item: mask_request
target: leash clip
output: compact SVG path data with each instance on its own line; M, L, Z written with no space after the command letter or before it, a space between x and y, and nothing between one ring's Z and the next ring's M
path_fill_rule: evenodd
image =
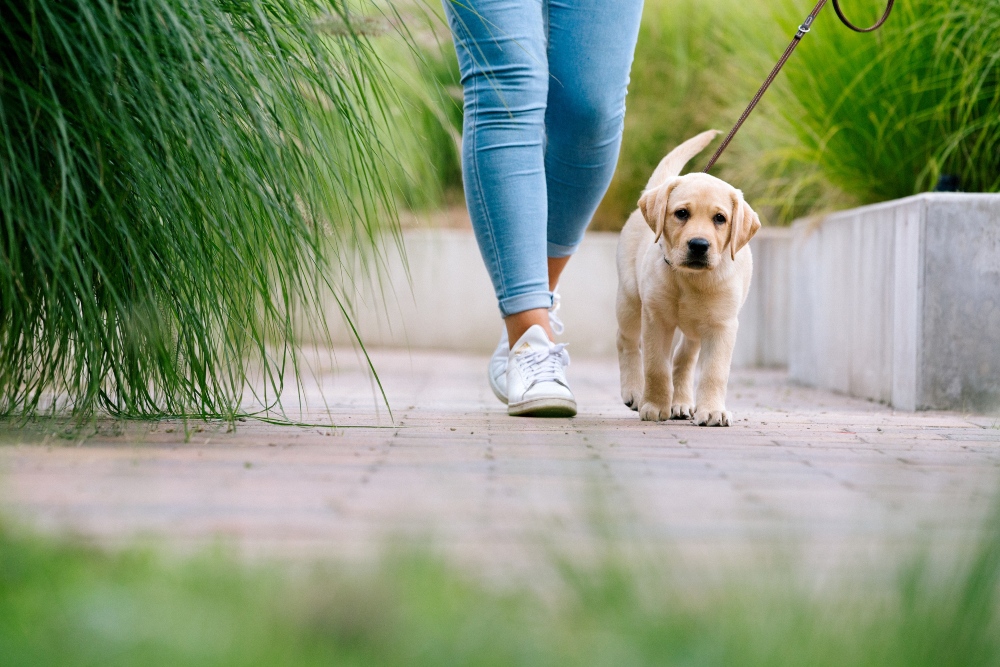
M815 17L813 15L809 15L805 20L802 25L800 25L796 34L795 37L796 40L801 40L803 36L809 32Z

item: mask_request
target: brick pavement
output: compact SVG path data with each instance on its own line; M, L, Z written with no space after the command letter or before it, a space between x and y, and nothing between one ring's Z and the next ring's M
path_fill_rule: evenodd
M20 431L5 433L0 451L0 500L3 514L34 527L113 544L147 536L182 550L220 540L250 557L366 559L394 536L421 540L448 555L490 570L529 567L548 549L588 552L608 541L667 549L680 559L734 561L779 545L806 563L847 563L878 558L886 549L932 542L946 548L969 543L1000 486L1000 431L997 419L949 413L901 413L880 405L791 385L782 371L735 370L730 385L730 405L738 422L730 429L699 428L687 423L643 423L617 399L617 367L613 360L575 360L568 371L580 404L580 416L570 420L510 419L485 385L485 359L444 353L375 351L374 359L394 410L395 424L377 404L372 382L350 350L337 354L337 374L318 366L319 384L306 391L312 409L301 417L317 424L335 418L339 427L284 427L249 421L232 433L211 424L192 432L186 443L181 423L129 427L125 433L102 432L79 443Z

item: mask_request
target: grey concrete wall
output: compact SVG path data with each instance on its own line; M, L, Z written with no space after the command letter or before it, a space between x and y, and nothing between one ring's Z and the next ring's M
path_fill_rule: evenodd
M446 349L485 354L491 353L500 338L502 322L490 280L471 231L437 229L406 231L403 236L406 258L405 267L401 254L393 248L388 251L380 283L360 287L355 296L355 323L366 345L423 349ZM564 274L560 290L562 297L561 316L566 325L572 353L593 356L615 354L614 302L616 285L615 250L618 235L595 233L588 236ZM350 342L350 331L344 326L334 326L334 343Z
M403 234L407 265L396 249L387 250L381 279L366 286L360 279L354 296L354 320L366 345L431 349L448 349L485 354L491 353L499 337L502 324L491 284L470 230L410 230ZM590 232L566 269L560 287L563 305L560 313L568 330L563 340L569 342L571 355L594 356L615 356L615 296L618 282L615 261L617 234ZM789 299L787 278L791 232L785 229L763 229L751 242L755 259L755 272L750 295L742 313L734 364L741 366L787 366ZM351 331L336 319L332 305L329 310L334 343L351 343Z
M739 329L733 362L735 366L750 367L784 367L788 365L790 329L790 296L789 275L791 268L792 230L785 228L762 228L750 243L753 252L754 270L750 291L739 317Z
M922 344L917 362L922 370L920 393L924 406L948 406L984 410L1000 406L1000 196L965 196L955 200L953 195L927 199L923 243L923 291Z
M795 224L790 266L792 331L789 349L789 374L801 382L892 404L902 409L940 408L990 410L1000 407L1000 195L933 193L838 213L817 221L805 221Z

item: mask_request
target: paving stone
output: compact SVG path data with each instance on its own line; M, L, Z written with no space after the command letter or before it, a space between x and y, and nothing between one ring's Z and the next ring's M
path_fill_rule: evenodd
M0 451L0 495L4 515L34 527L114 545L143 537L184 552L220 541L248 557L370 560L396 538L416 539L481 571L501 571L537 568L551 548L590 553L610 536L623 543L647 545L693 561L735 562L772 544L793 550L802 564L850 563L935 539L956 545L971 543L1000 486L1000 431L994 416L900 412L882 405L794 385L781 370L734 370L729 404L738 420L732 429L700 428L688 422L645 423L619 402L615 360L575 360L568 371L581 407L576 419L511 419L485 383L485 358L443 353L376 350L371 354L392 408L392 420L358 355L341 349L335 372L329 361L316 360L318 383L304 388L309 408L291 417L318 426L279 426L250 420L231 432L214 423L185 433L183 424L131 425L120 435L100 434L74 443L31 430L6 433Z

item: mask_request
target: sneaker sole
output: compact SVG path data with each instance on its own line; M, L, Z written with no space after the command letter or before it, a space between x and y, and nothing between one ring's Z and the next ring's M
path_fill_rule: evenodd
M513 416L524 416L554 418L574 417L577 413L577 407L574 400L555 398L540 398L518 404L508 405L508 415Z

